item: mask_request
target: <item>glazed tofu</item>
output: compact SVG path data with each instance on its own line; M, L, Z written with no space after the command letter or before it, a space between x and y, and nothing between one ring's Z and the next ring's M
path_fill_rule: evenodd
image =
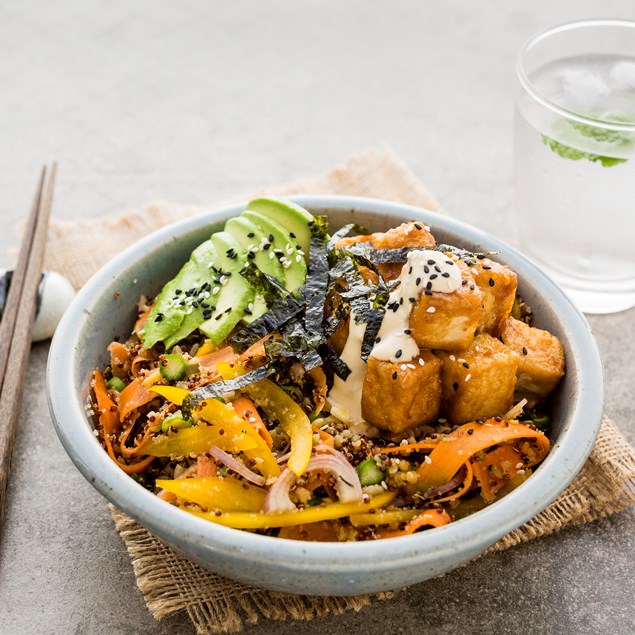
M503 324L501 335L502 340L517 356L519 360L517 372L517 379L516 390L521 397L526 397L531 401L537 397L541 398L546 396L556 387L564 373L565 359L564 350L557 337L546 331L532 327L527 324L512 317L508 317Z
M479 261L471 268L477 285L483 293L483 306L482 317L478 327L478 332L487 332L498 336L505 320L511 313L517 289L517 275L509 268L487 258Z
M423 351L419 357L405 364L400 364L369 358L362 394L362 414L365 420L379 428L396 433L418 425L432 422L438 417L441 403L441 360L429 351Z
M472 273L462 260L454 260L461 270L463 285L451 293L432 292L431 296L423 293L418 297L412 309L409 322L413 337L420 348L449 351L458 351L467 348L472 341L482 316L483 294L476 284Z
M512 350L490 335L483 333L476 336L468 348L458 353L436 352L443 363L442 371L443 413L453 423L459 424L472 421L482 417L491 417L505 414L512 406L516 381L516 373L518 365L518 357Z

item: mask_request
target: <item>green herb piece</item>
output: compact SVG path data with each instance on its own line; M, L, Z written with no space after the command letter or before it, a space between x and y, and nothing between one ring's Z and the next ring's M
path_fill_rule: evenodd
M112 378L108 380L107 384L108 388L116 390L117 392L121 392L125 389L126 385L120 378L116 377L112 377Z
M171 382L179 381L185 378L188 370L188 364L182 356L174 354L166 354L159 364L160 372L163 378Z
M551 419L547 414L542 416L532 417L532 423L539 429L543 430L547 428L551 425Z
M361 485L364 486L375 485L381 483L384 479L384 474L373 459L368 459L361 462L356 468L359 476Z

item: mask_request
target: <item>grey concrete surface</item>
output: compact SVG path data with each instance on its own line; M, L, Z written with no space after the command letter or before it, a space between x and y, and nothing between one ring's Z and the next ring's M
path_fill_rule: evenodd
M54 2L0 0L0 265L10 263L9 250L17 244L15 229L29 207L39 165L54 158L61 162L54 216L68 219L117 214L155 199L200 203L218 200L256 187L319 172L348 153L383 140L394 148L454 214L514 243L511 148L515 53L527 35L552 24L581 17L611 16L635 19L633 0L580 0L576 2L501 0L436 2L351 0L344 1L238 0L223 3L188 0L81 0ZM34 347L16 449L5 530L0 543L0 634L192 633L185 617L174 617L157 624L149 615L136 588L129 560L108 516L105 503L73 467L56 438L47 411L44 392L45 344ZM436 635L496 633L635 634L634 512L626 512L604 521L567 531L483 560L440 579L421 584L360 612L308 623L265 622L245 628L248 633L428 633ZM635 410L632 397L635 350L635 310L620 314L590 318L603 354L608 379L607 410L631 441L635 443Z

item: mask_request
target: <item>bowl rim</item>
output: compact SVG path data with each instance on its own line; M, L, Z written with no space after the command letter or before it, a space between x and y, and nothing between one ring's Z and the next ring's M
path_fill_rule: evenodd
M353 196L323 195L302 195L285 197L313 211L346 210L384 214L397 220L417 219L445 231L455 232L490 249L504 250L504 260L514 271L520 264L523 274L543 289L559 319L568 326L568 339L578 359L578 397L569 419L544 462L528 480L509 494L475 514L440 528L390 540L341 543L308 543L250 533L215 524L192 515L165 502L144 488L116 466L104 451L88 426L81 398L73 388L78 354L77 337L88 317L86 313L100 298L105 286L150 251L170 242L177 236L240 213L245 208L246 202L215 208L164 227L136 242L106 264L82 287L61 321L51 344L47 367L47 393L50 411L58 435L68 455L88 481L112 503L155 534L173 544L192 544L209 553L218 552L237 560L257 558L274 564L278 570L297 570L299 564L306 573L347 572L354 568L356 573L387 570L460 552L480 551L542 511L571 483L590 454L601 425L604 402L602 367L598 348L586 319L554 282L526 257L508 245L480 229L436 212L396 202Z

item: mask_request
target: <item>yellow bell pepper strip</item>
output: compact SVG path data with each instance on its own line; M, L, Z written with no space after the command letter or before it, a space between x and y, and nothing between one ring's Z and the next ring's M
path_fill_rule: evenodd
M242 529L262 529L291 526L301 524L305 524L347 517L354 514L366 513L373 509L378 509L390 503L396 497L396 492L387 492L372 498L369 503L342 503L338 502L321 506L309 507L302 510L279 513L266 513L227 512L218 516L212 512L199 512L192 510L186 510L199 517L225 526Z
M224 450L235 453L253 450L256 446L253 440L244 433L241 429L223 424L224 425L197 425L193 427L179 430L168 435L161 435L150 439L140 450L151 456L188 456L192 454L198 455L209 451L213 444Z
M300 406L291 399L284 391L269 380L265 379L240 389L270 416L279 420L283 429L290 438L291 442L290 456L287 465L292 472L299 476L303 474L311 457L313 445L313 429L309 419ZM236 364L218 363L217 368L223 379L230 379L245 373L246 369Z
M189 390L170 386L162 386L153 386L150 390L164 397L169 401L180 406L185 398L189 393Z
M202 507L214 510L249 512L260 512L263 508L267 491L254 485L248 485L242 481L229 476L224 477L204 477L188 478L173 480L157 479L156 486L174 494L185 501L195 503Z
M449 482L456 474L462 465L474 455L496 445L527 440L535 443L535 450L532 451L527 442L527 451L532 453L526 466L535 465L544 459L550 447L549 439L542 432L515 421L488 419L484 424L468 423L461 426L441 440L428 456L430 461L423 462L418 470L419 478L413 489L420 491L426 491L434 487L439 487Z
M421 513L421 510L395 510L391 511L382 511L371 514L370 513L353 515L350 517L350 521L353 526L384 525L388 525L396 523L407 522L411 520L418 514Z
M280 475L281 469L268 445L255 428L245 422L242 418L238 416L231 404L226 404L214 398L204 401L193 409L192 413L195 418L199 417L209 422L223 427L227 430L238 431L252 442L252 447L243 450L245 456L256 461L255 469L267 478L274 477Z

